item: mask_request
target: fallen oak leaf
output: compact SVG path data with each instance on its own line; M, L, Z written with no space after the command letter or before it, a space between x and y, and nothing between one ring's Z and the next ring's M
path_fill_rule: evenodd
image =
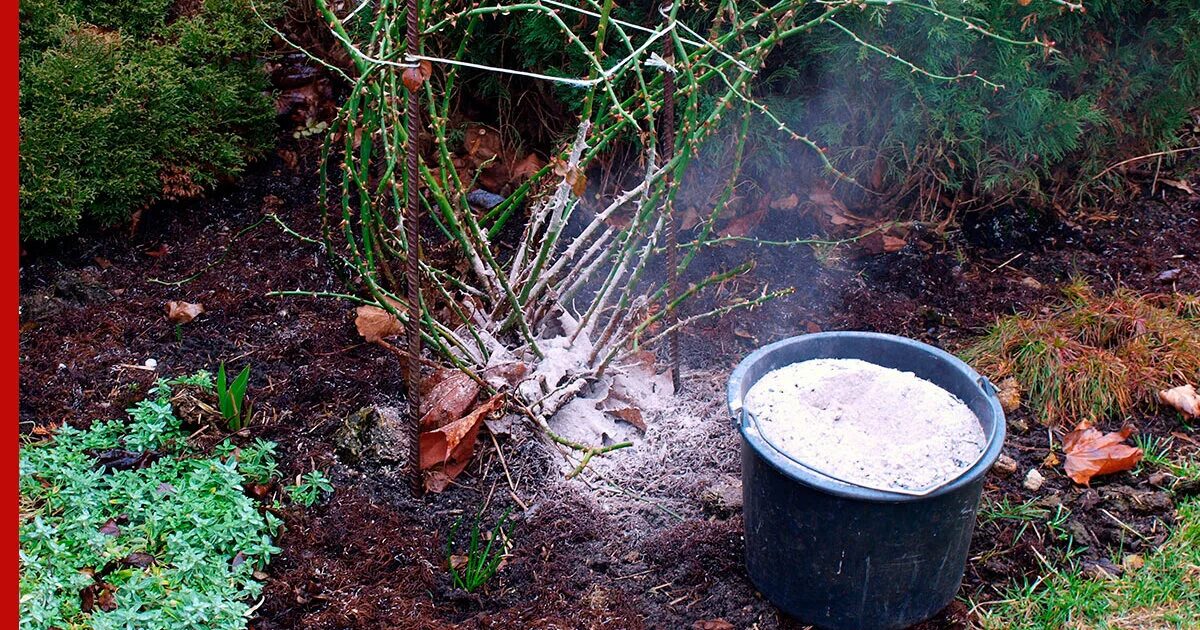
M1190 195L1196 195L1195 191L1187 180L1160 179L1159 181L1164 184L1182 191Z
M883 236L883 251L886 253L895 253L907 246L907 240L885 234Z
M1158 395L1160 402L1170 406L1186 416L1194 418L1200 417L1200 396L1192 385L1189 384L1166 390L1160 391Z
M424 483L426 492L435 493L441 493L452 481L451 477L441 470L435 470L426 475Z
M878 255L886 253L895 253L900 251L908 244L905 239L896 237L883 233L877 229L872 229L862 234L857 243L860 248L866 253L870 255Z
M695 206L690 206L682 213L680 221L680 230L690 230L699 225L701 218L699 212Z
M1124 471L1133 468L1143 457L1143 450L1122 443L1133 433L1133 428L1127 425L1117 432L1104 433L1095 429L1088 422L1081 422L1078 427L1063 438L1063 446L1065 457L1064 469L1071 479L1081 485L1088 485L1094 476Z
M80 610L85 613L90 613L97 608L106 612L110 612L116 609L117 605L113 591L113 586L105 582L98 582L80 590Z
M613 415L638 429L642 434L647 430L647 425L643 418L641 410L636 407L630 406L626 406L613 409L605 409L605 412Z
M488 384L497 389L504 387L515 387L530 371L530 365L519 360L492 366L484 369L481 375Z
M531 153L522 159L514 163L510 171L510 176L514 182L522 181L531 177L546 164L538 155Z
M464 373L455 370L446 375L431 388L422 399L422 416L419 424L422 431L431 431L439 429L464 416L480 392L480 385Z
M198 303L191 303L184 301L173 301L167 301L165 308L168 319L173 323L182 325L188 323L201 314L205 312L203 305Z
M420 469L429 469L440 464L445 464L453 458L465 462L473 448L475 436L482 421L486 416L502 407L504 394L497 394L468 414L439 428L423 432L420 437Z
M122 565L140 568L147 568L156 563L157 559L151 554L143 552L132 552L127 555L118 561Z
M160 453L153 451L138 452L121 449L108 449L103 451L97 450L89 450L84 452L96 459L93 469L102 470L106 474L118 471L129 470L137 470L147 467L162 457Z
M746 237L764 220L767 210L765 208L746 213L738 216L729 221L721 232L721 236L729 238L742 238Z
M734 626L723 618L719 618L717 619L696 621L692 626L692 630L734 630Z
M419 465L422 470L435 469L427 477L425 483L426 490L432 492L440 492L464 470L471 457L481 424L485 418L504 407L504 393L499 393L494 396L467 415L436 430L423 432L419 439L420 460Z
M404 327L397 317L380 307L371 305L363 305L356 308L355 326L359 334L369 343L376 343L386 338L401 335L404 331Z
M795 209L799 204L799 197L794 193L793 193L781 198L770 201L770 208L780 210L788 210Z
M172 249L166 244L164 243L153 249L145 250L144 253L153 258L162 258L168 255Z

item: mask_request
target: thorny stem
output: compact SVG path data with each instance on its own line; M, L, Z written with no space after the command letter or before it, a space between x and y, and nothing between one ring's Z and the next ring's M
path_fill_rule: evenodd
M946 13L935 4L908 0L771 0L751 6L722 0L713 9L695 8L712 21L703 36L679 20L680 0L656 10L649 26L614 18L615 0L539 0L467 6L454 12L430 0L381 0L334 11L329 0L316 0L317 8L354 65L353 76L341 72L351 90L322 143L319 191L322 213L319 238L301 235L270 215L288 234L321 248L347 285L341 291L282 291L271 294L328 297L381 307L407 327L407 380L413 407L419 407L419 369L413 369L423 350L476 378L497 355L538 365L544 356L537 339L554 335L551 323L559 314L578 320L570 342L585 337L594 349L585 365L575 366L570 383L542 402L510 397L555 442L584 453L577 475L593 456L626 446L592 447L562 439L549 430L546 419L590 379L598 378L614 358L665 338L678 390L679 329L699 319L758 305L787 291L764 292L758 297L681 319L678 309L699 290L746 272L746 265L707 278L680 292L677 279L702 248L731 241L786 245L811 241L760 241L750 237L712 236L717 221L738 186L751 115L764 115L784 133L816 152L830 175L862 187L833 166L823 149L752 97L752 85L768 54L787 38L827 25L845 32L867 50L930 78L955 82L971 78L999 88L974 74L944 75L931 72L867 42L834 19L841 13L873 6L925 12L1007 45L1052 47L1052 42L1013 40L994 34L983 24ZM579 88L582 106L576 134L551 151L551 159L491 210L478 215L465 200L482 168L460 175L450 138L458 74L465 66L484 72L516 74ZM565 46L578 54L587 75L578 79L464 61L479 21L520 12L539 14L561 32ZM734 157L719 198L680 252L674 208L684 175L703 144L723 132L734 139ZM641 180L624 192L601 190L607 205L578 197L580 181L617 146L641 151ZM419 214L423 206L465 267L440 268L421 259ZM421 91L401 86L401 74L420 60L430 60L434 70ZM505 258L494 239L513 221L525 222L513 256ZM642 287L642 273L665 253L666 281L661 287ZM420 98L425 98L430 149L424 160L417 155L421 124ZM567 237L566 223L582 216L583 229ZM561 12L585 20L586 29L567 24ZM1052 0L1072 10L1082 9L1067 0ZM421 50L421 35L431 38L427 50Z

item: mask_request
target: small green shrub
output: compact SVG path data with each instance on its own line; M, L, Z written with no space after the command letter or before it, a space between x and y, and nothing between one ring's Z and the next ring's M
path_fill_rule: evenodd
M273 111L264 74L254 56L266 47L268 34L250 9L249 0L204 0L189 15L173 16L169 0L26 0L20 5L20 203L22 239L42 242L74 234L84 225L109 226L127 221L132 211L157 199L191 197L220 180L241 171L250 158L264 150L273 134ZM270 14L272 2L263 2Z
M314 469L302 477L297 477L297 483L287 488L287 492L294 503L307 507L311 507L325 495L334 491L333 487L328 478L322 471Z
M135 628L142 630L188 628L241 629L245 624L250 600L260 595L261 585L253 576L278 551L270 540L280 521L257 505L242 489L251 475L242 469L248 458L204 457L191 450L170 403L172 382L160 381L147 398L129 410L130 421L97 422L85 431L64 425L46 442L24 445L20 457L20 612L22 629L79 628ZM263 463L274 445L256 443L258 476L274 470Z
M1081 281L1064 288L1065 299L1041 314L1002 317L990 331L963 354L963 359L991 378L998 380L1011 376L1017 379L1032 411L1048 424L1103 419L1112 415L1130 413L1136 404L1155 405L1158 391L1200 378L1200 320L1191 308L1196 297L1185 295L1144 295L1122 288L1109 295L1098 295Z
M256 438L251 445L238 449L237 458L239 465L239 470L250 480L264 485L278 476L278 467L275 457L276 443ZM232 444L227 440L225 444Z

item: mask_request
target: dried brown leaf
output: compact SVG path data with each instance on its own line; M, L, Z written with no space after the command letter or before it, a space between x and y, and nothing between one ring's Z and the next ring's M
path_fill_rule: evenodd
M111 612L117 608L117 604L112 585L105 584L103 588L100 591L97 600L97 604L102 611Z
M168 319L173 323L178 324L185 324L191 321L204 312L204 308L202 304L182 301L168 301L165 308Z
M680 220L680 229L685 231L690 230L699 225L701 218L699 212L695 206L688 206L686 210L682 213Z
M1161 178L1159 181L1164 184L1182 191L1190 195L1196 195L1195 191L1187 180L1177 180Z
M422 431L436 430L464 416L474 402L480 390L480 385L464 373L457 371L448 371L425 395L422 400L422 416L420 425Z
M514 361L493 366L485 369L481 375L489 384L498 389L507 386L515 387L529 372L530 368L529 364L518 361Z
M140 568L147 568L157 562L156 558L151 554L143 552L132 552L121 559L119 562L124 565Z
M729 622L722 618L696 621L691 628L694 630L734 630L735 627Z
M582 197L586 191L587 177L578 167L558 158L553 158L552 161L554 173L563 178L570 187L573 194L577 197Z
M153 249L145 250L145 254L153 258L163 258L170 254L171 248L164 243Z
M356 308L356 314L355 325L358 332L367 342L376 343L386 338L401 335L404 331L404 327L397 317L380 307L371 305L363 305Z
M647 425L643 418L642 411L636 407L632 406L625 406L612 409L607 409L606 412L611 414L633 426L643 433L647 430Z
M420 60L416 67L408 68L403 71L401 77L403 83L408 91L412 92L418 90L423 83L432 75L432 67L430 62L426 60Z
M530 177L543 167L545 166L546 162L534 153L530 153L520 160L514 163L510 171L510 178L514 181L522 181Z
M799 204L799 197L794 192L784 197L771 201L770 206L772 209L785 210L795 209Z
M767 214L765 208L734 217L725 227L721 234L722 236L739 238L748 236L763 220Z
M426 478L426 490L433 492L439 492L465 468L471 457L480 426L485 418L504 407L504 394L497 394L465 416L435 430L423 432L420 436L420 469L427 470L438 468Z
M1104 433L1095 429L1088 422L1083 422L1073 431L1064 436L1063 443L1065 458L1064 468L1068 476L1078 484L1087 485L1094 476L1114 473L1131 469L1141 461L1143 455L1142 450L1122 443L1129 438L1133 431L1129 425L1116 432Z
M425 481L425 491L432 493L441 493L452 481L451 477L441 470L434 470L426 474Z
M479 124L473 124L468 126L464 143L467 156L471 164L477 167L488 161L493 160L501 154L502 144L500 135L484 126Z
M904 239L884 234L883 237L883 251L886 253L894 253L900 251L907 245L907 241Z
M1160 391L1158 395L1161 402L1172 407L1186 416L1193 418L1200 417L1200 396L1192 385L1189 384L1166 390Z

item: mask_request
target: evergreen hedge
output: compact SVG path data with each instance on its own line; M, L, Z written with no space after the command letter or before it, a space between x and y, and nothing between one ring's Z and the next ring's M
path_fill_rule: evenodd
M1085 11L1072 10L1053 0L898 0L894 5L842 12L836 19L867 41L937 74L975 73L1004 85L1001 91L970 79L949 83L932 79L865 48L829 23L791 40L773 53L753 92L794 130L806 133L824 147L838 167L884 195L864 195L863 204L913 205L912 191L922 190L942 199L976 199L976 203L1017 198L1026 200L1077 199L1088 192L1092 177L1117 160L1179 146L1190 110L1200 104L1200 3L1196 0L1082 0ZM494 36L468 51L473 61L516 60L512 65L543 72L578 76L586 70L545 17L535 16L484 23ZM790 141L775 123L756 113L744 173L763 178L821 168L808 149ZM1011 46L907 5L924 4L987 26L993 33L1013 40L1052 39L1058 52L1048 55L1038 46ZM474 92L502 102L517 103L522 99L504 91L526 89L522 83L485 74L475 78ZM632 0L613 11L620 19L657 25L659 1ZM718 18L711 3L687 3L683 10L689 25L702 33ZM813 18L827 10L822 3L797 3L798 10ZM570 88L554 88L563 110L573 111ZM724 146L709 147L717 165L724 162Z
M157 199L187 197L243 169L248 160L268 147L274 132L273 109L265 76L256 57L266 47L269 35L252 12L249 0L201 0L192 4L165 0L22 0L20 7L20 206L22 239L29 241L47 241L71 235L88 226L104 227L126 222L133 210Z
M1048 55L1037 49L1006 46L924 13L900 8L865 10L844 23L869 41L888 45L893 52L927 69L948 75L974 71L1005 86L1000 91L967 79L951 86L926 78L873 53L865 52L838 29L824 29L795 45L792 54L821 60L810 72L794 75L811 79L818 89L796 84L790 89L804 100L808 128L837 155L842 166L887 189L922 178L948 196L995 198L1015 195L1040 201L1063 192L1071 200L1084 194L1093 177L1114 161L1178 146L1191 109L1200 104L1200 3L1193 0L1084 0L1085 11L1070 11L1048 0L957 0L937 3L944 11L991 25L994 32L1017 40L1050 39L1060 52Z

